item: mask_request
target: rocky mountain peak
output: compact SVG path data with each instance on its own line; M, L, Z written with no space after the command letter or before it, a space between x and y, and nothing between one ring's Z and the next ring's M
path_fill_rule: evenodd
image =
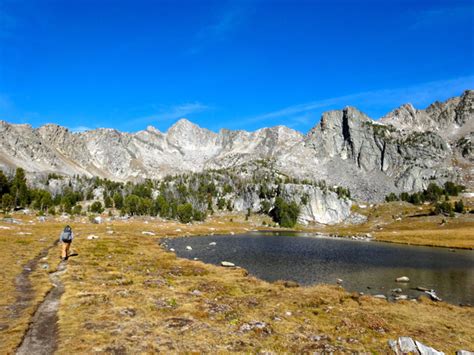
M474 90L466 90L461 97L460 102L456 108L456 121L460 126L466 123L470 120L472 121L474 113Z
M163 133L155 127L151 125L148 125L146 129L147 132L155 134L160 135Z
M60 126L56 124L49 123L44 125L40 127L36 130L41 136L46 137L50 136L59 135L69 134L70 132L68 128Z
M217 138L217 134L207 129L201 127L195 124L184 118L178 121L173 125L169 129L166 134L168 141L172 144L185 146L189 148L190 147L206 146L215 142Z
M361 111L355 107L351 106L346 106L343 110L343 115L355 121L365 122L366 121L371 121L371 119L365 114Z
M0 121L0 167L8 169L19 166L34 174L50 172L72 175L94 175L123 181L147 178L156 178L171 174L208 169L227 169L258 161L269 161L283 173L289 176L318 180L322 179L331 184L350 188L356 198L381 200L387 193L418 190L426 187L429 182L435 181L442 184L448 179L474 185L469 175L472 168L472 135L474 131L474 91L468 90L462 96L434 104L424 110L418 110L408 103L387 114L381 121L374 121L353 106L323 113L320 122L304 136L299 132L284 126L265 128L253 132L223 129L218 133L202 128L186 119L179 120L164 134L152 126L135 133L126 133L111 129L97 129L74 135L66 128L50 124L34 130L30 125L18 125Z
M198 125L193 123L187 119L185 118L181 118L176 122L168 129L167 133L172 134L175 132L181 132L188 131L198 130L202 129Z
M411 105L403 105L381 118L379 122L392 125L397 128L409 131L427 132L428 131L438 132L445 137L459 135L458 129L468 123L471 125L474 112L474 90L466 90L461 97L450 98L444 102L437 101L430 105L424 110L417 110Z

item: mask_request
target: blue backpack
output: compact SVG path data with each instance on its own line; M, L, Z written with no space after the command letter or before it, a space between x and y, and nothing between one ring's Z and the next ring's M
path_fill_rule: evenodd
M72 240L72 231L70 227L66 227L61 234L60 238L62 242L70 243Z

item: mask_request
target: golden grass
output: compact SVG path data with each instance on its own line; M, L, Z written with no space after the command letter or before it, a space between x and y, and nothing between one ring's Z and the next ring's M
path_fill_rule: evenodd
M454 248L474 249L474 214L458 214L453 218L442 216L430 216L431 205L416 206L402 202L393 202L376 205L371 208L360 209L356 207L355 212L365 215L368 219L365 223L358 225L342 224L331 226L304 227L299 229L307 231L318 231L346 236L369 233L379 241L418 245Z
M139 236L144 225L134 223L115 223L109 226L115 234L107 234L105 226L96 226L94 232L100 238L96 240L77 239L80 256L69 261L68 271L64 279L66 289L60 311L60 352L78 352L122 350L131 352L180 351L286 351L297 352L330 349L341 350L387 352L387 339L404 335L411 336L440 350L451 351L461 348L472 348L474 341L473 309L443 304L436 304L430 301L390 303L365 296L348 293L336 286L321 286L294 288L285 288L282 283L271 284L248 276L243 269L227 269L198 262L181 259L159 247L157 238ZM163 225L159 228L151 223L147 226L159 235L169 235L170 229ZM255 328L247 331L245 327L253 322L264 322L262 329ZM186 230L192 234L192 226ZM201 226L195 232L201 233Z
M0 282L1 286L0 291L0 353L9 353L18 345L38 304L43 298L51 286L49 282L48 273L56 268L59 260L47 254L46 259L38 261L38 266L29 276L32 288L31 299L27 300L23 306L11 308L18 301L16 297L25 296L17 288L16 278L23 270L28 261L34 258L44 249L52 246L56 236L52 236L50 232L53 227L49 224L39 224L35 218L30 216L19 216L24 223L20 225L5 223L0 223ZM48 265L50 269L43 269L42 265Z
M62 277L65 287L59 311L59 353L90 353L98 351L124 351L132 353L164 351L233 351L250 352L268 350L277 352L336 351L368 351L382 353L388 352L387 340L402 336L411 336L439 350L450 352L463 348L472 349L474 345L474 312L472 308L464 308L442 303L405 301L394 303L349 293L337 286L285 287L284 283L268 283L246 275L245 270L224 268L179 258L158 246L160 237L244 232L263 227L258 216L246 222L242 215L213 216L204 223L189 225L147 218L125 221L114 221L96 225L81 219L69 222L77 235L71 248L80 255L70 258L67 271ZM0 231L1 255L2 307L16 301L14 279L25 263L54 241L65 223L57 220L31 225L26 222L29 217L21 217L25 224ZM13 353L27 327L28 319L50 286L46 271L39 268L31 279L36 294L31 307L24 311L20 319L6 319L3 307L0 324L6 321L11 327L0 332L0 353ZM386 220L387 211L372 215L368 222L372 228ZM60 251L52 249L47 261L55 268ZM389 223L380 232L390 234ZM366 226L357 226L361 231L372 230ZM153 232L155 236L142 235L142 231ZM98 236L94 241L86 238L91 234ZM33 235L17 235L22 231ZM327 232L337 227L326 227ZM406 231L417 230L406 227Z

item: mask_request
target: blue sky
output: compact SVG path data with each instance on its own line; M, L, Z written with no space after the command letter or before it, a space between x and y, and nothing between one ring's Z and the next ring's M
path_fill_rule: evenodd
M305 132L317 123L323 111L354 105L376 119L403 103L410 102L422 109L435 100L443 100L474 88L474 1L371 0L242 1L62 0L0 0L0 119L16 123L29 123L36 127L45 123L57 123L75 130L110 126L125 131L136 131L152 125L164 131L182 116L213 131L222 128L255 130L262 127L283 124Z

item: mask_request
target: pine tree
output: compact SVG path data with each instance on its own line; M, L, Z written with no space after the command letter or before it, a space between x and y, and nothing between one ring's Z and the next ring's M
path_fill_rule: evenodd
M10 184L7 177L4 175L3 171L0 170L0 196L10 191Z
M13 198L10 194L6 193L7 194L3 194L2 199L2 208L5 214L9 212L13 208L13 204L14 202Z
M463 213L464 211L464 204L462 200L461 200L454 202L454 211L458 213Z
M20 207L26 207L28 203L29 195L29 191L26 182L25 171L21 168L17 168L15 175L12 182L11 190L11 194L13 198L13 208Z
M179 205L177 208L177 214L178 218L181 223L188 223L192 221L193 215L193 208L191 204L190 203L186 203L186 204Z
M117 192L115 192L113 196L114 207L117 209L122 209L123 205L123 197L121 193Z

